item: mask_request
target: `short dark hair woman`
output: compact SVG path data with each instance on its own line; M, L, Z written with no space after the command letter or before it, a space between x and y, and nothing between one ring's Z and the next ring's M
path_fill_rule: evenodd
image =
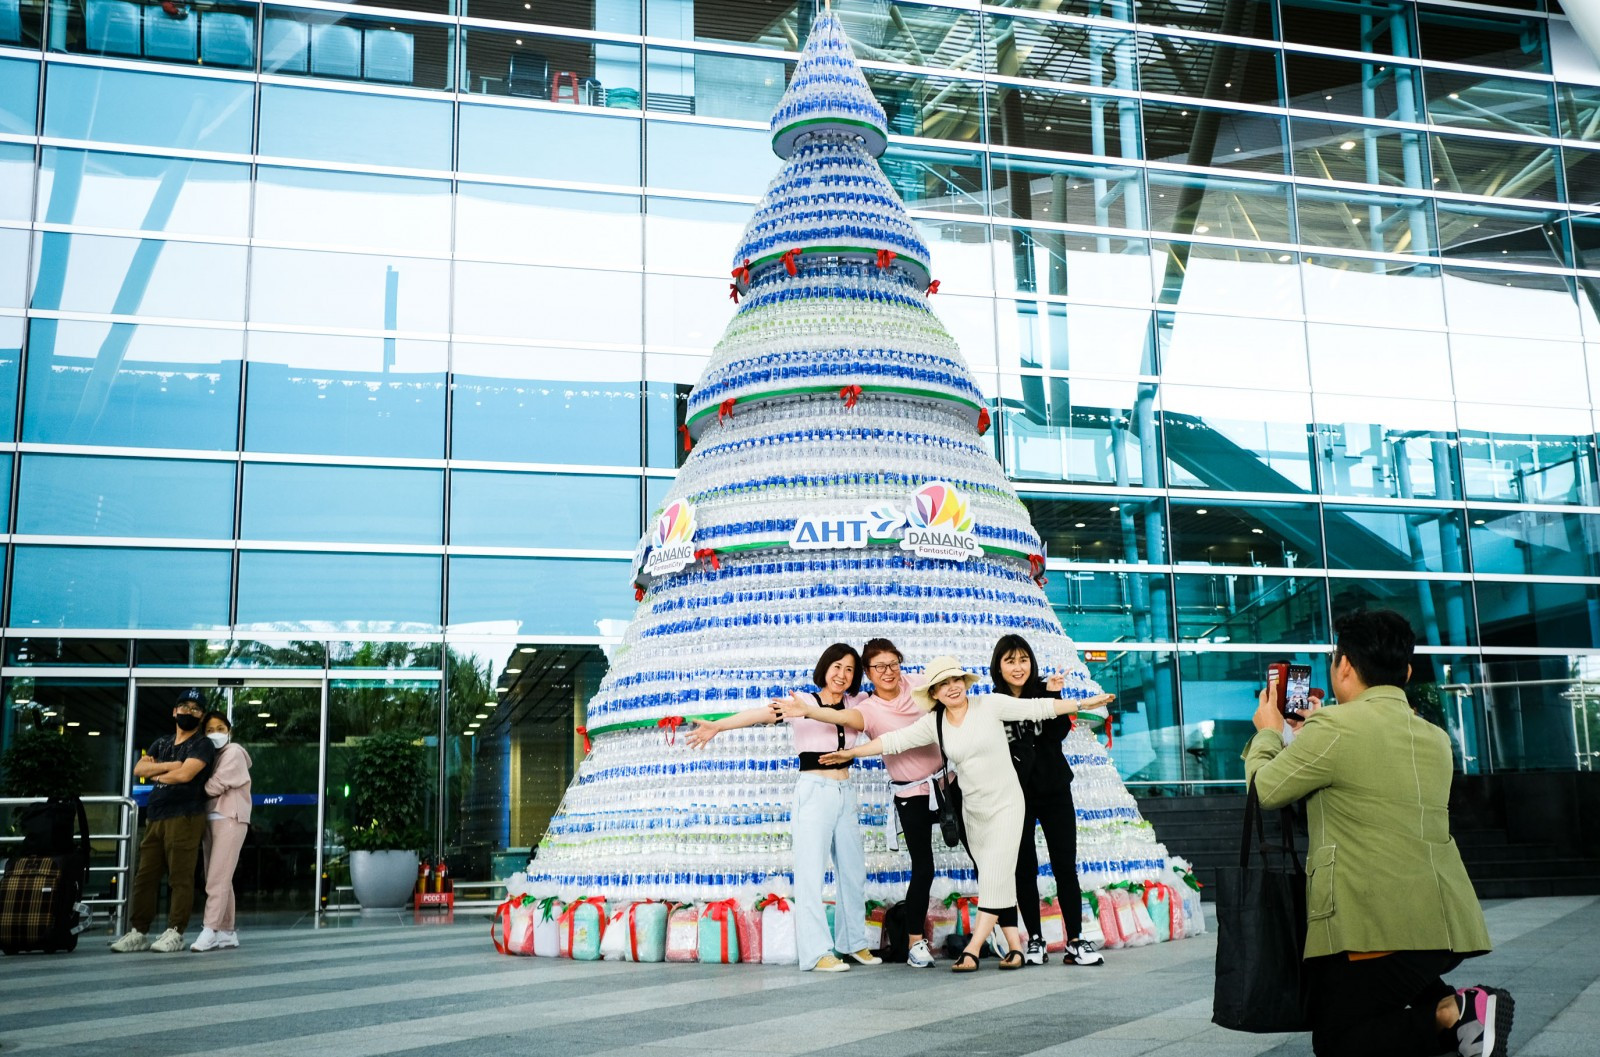
M724 730L788 721L800 768L791 820L794 862L797 953L801 971L843 971L849 968L846 957L860 964L880 964L868 948L863 914L845 910L865 905L865 859L859 831L857 796L849 777L849 762L821 763L822 756L847 745L860 725L812 719L788 702L776 701L715 721L696 720L687 740L691 746L702 747ZM814 670L814 682L818 689L808 706L843 713L861 686L861 660L853 647L837 642L824 650ZM838 890L834 927L830 937L823 897L824 878L831 853Z
M1061 904L1066 941L1065 964L1100 965L1104 960L1091 941L1082 940L1081 890L1076 868L1076 814L1071 790L1072 772L1061 747L1073 723L1071 715L1030 722L1008 722L1005 726L1012 759L1024 796L1023 826L1016 871L1020 915L1029 937L1025 957L1030 964L1042 964L1048 958L1041 932L1041 916L1037 880L1038 866L1034 827L1042 826ZM992 654L989 671L996 693L1019 698L1045 697L1047 687L1030 644L1020 635L1010 634L999 638Z

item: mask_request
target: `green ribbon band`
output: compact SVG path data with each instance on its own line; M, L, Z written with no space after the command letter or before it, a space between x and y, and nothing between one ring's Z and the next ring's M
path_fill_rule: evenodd
M646 720L629 721L588 728L591 739L599 735L634 729L655 729L659 727L659 718ZM696 719L713 722L738 714L730 712L726 713L688 715L682 716L686 726Z
M981 409L982 405L965 398L914 387L862 385L862 393L886 393L918 397L955 403L975 410ZM836 393L843 387L835 385L819 385L770 390L737 398L738 402L772 399L783 396L822 393ZM720 405L710 405L688 418L686 424L692 426L705 417L718 414Z

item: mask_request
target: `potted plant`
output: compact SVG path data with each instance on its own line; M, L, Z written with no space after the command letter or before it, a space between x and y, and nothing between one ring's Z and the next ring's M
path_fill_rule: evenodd
M15 733L12 743L0 757L0 796L20 797L81 796L86 786L90 764L89 755L76 740L65 736L59 728L20 727Z
M427 750L419 735L411 732L388 732L365 737L351 749L349 778L354 822L347 839L353 893L364 910L405 906L413 890L419 865L419 850L427 838L422 824L425 808Z

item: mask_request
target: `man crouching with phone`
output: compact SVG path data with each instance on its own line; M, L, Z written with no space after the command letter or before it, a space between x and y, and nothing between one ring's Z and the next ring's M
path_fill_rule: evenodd
M1454 764L1447 734L1414 714L1402 689L1410 676L1415 636L1405 618L1389 610L1349 613L1336 621L1330 683L1337 706L1306 710L1291 744L1285 745L1286 672L1261 692L1254 718L1256 733L1243 751L1247 777L1255 780L1262 808L1276 809L1306 798L1309 830L1306 963L1312 990L1312 1043L1316 1057L1459 1054L1463 1057L1504 1057L1515 1003L1506 991L1486 986L1452 989L1441 976L1491 947L1483 915L1449 829L1448 801Z

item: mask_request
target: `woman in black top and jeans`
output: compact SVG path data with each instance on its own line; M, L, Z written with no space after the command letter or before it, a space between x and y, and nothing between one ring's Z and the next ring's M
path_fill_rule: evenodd
M1067 944L1063 959L1066 964L1103 965L1103 958L1091 943L1081 938L1081 893L1076 867L1076 813L1071 791L1072 773L1061 746L1071 728L1072 716L1068 715L1036 723L1006 723L1012 758L1025 798L1024 823L1017 862L1016 878L1020 915L1029 937L1025 958L1030 964L1041 964L1048 959L1041 933L1041 915L1037 881L1038 864L1035 841L1035 824L1042 825L1058 889ZM991 658L990 675L996 693L1028 698L1048 696L1031 645L1020 635L1006 635L997 642Z

